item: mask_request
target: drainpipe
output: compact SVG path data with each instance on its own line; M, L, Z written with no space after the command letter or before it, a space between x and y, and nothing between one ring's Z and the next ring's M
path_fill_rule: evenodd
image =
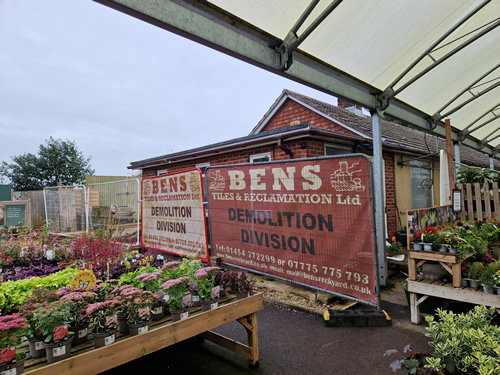
M289 149L282 143L283 137L279 137L278 140L278 146L281 150L287 154L289 159L291 159L293 158L293 154L291 150Z

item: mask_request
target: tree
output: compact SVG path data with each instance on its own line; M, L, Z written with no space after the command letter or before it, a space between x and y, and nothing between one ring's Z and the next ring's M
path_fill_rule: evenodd
M11 180L14 190L18 191L41 190L45 187L62 185L69 186L85 183L85 175L92 175L94 172L90 165L91 157L85 158L82 153L78 150L74 142L51 138L39 146L38 155L27 153L12 157L13 163L9 164L5 162L2 163L2 174Z

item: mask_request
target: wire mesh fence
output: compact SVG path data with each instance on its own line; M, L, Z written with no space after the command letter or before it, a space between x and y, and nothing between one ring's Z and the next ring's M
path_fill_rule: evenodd
M100 229L104 230L116 239L127 239L139 245L139 231L140 209L139 203L140 195L140 184L138 179L128 180L89 184L87 191L89 229L95 231Z
M61 186L55 187L47 187L43 189L46 220L50 223L51 231L57 233L70 233L74 232L85 231L87 227L86 220L86 195L84 186L73 186L69 187Z

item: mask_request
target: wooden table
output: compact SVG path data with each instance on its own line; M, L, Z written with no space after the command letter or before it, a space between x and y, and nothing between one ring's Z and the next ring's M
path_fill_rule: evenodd
M440 263L442 267L452 275L453 286L458 288L461 287L461 266L462 260L458 259L456 254L435 252L417 251L408 251L408 262L409 280L413 281L417 280L417 269L423 264L428 261L436 261ZM451 264L451 269L449 265L449 264Z
M45 358L27 359L25 363L25 374L47 375L60 374L97 374L167 347L184 340L198 335L247 358L251 366L257 366L259 358L258 351L258 341L257 312L263 309L263 295L259 293L253 296L237 301L233 295L220 300L218 309L203 312L199 309L190 309L190 318L172 323L169 315L158 321L153 321L150 331L137 336L119 334L115 343L95 350L93 340L88 341L73 348L70 358L48 365ZM237 321L243 326L247 333L248 343L244 344L221 335L210 330L232 321Z
M410 302L411 322L415 324L419 324L421 320L421 315L417 306L430 296L459 301L480 305L492 306L500 311L500 295L494 294L487 294L483 292L481 288L462 287L458 288L452 284L439 281L421 280L408 280L407 284L410 297Z

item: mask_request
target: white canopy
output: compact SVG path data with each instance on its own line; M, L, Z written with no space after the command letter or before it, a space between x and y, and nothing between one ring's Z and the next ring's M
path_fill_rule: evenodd
M348 100L444 137L443 119L450 119L453 130L453 139L493 156L500 150L500 4L500 0L380 0L376 1L356 0L214 0L210 1L180 0L95 0L161 27L251 63L328 93Z

